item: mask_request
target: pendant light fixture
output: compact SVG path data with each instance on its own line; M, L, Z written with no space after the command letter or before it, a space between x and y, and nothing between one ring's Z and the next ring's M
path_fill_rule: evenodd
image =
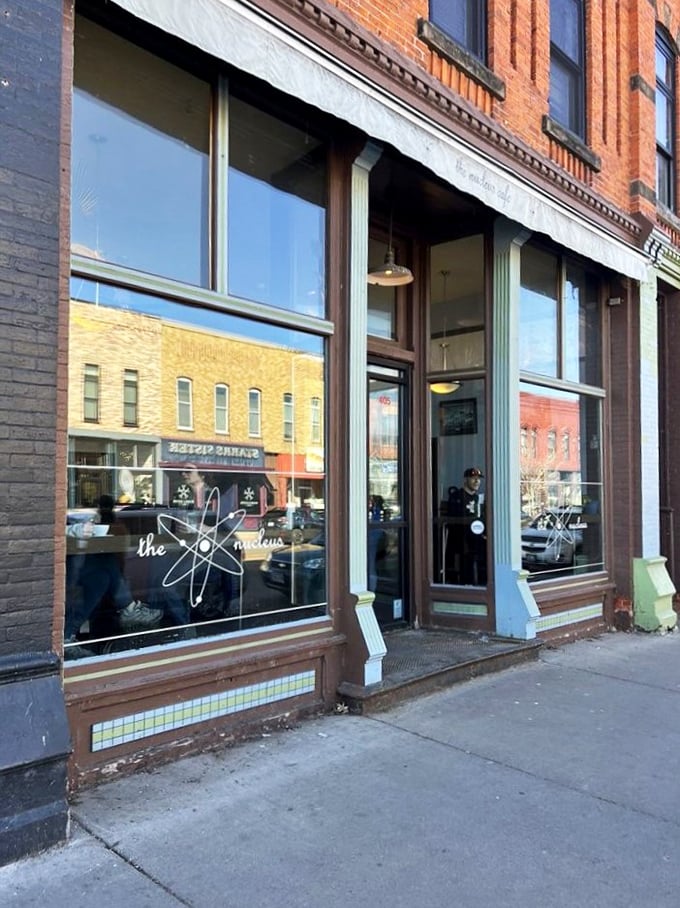
M395 256L392 244L392 210L390 210L388 245L383 265L373 269L369 270L367 277L367 283L382 286L396 286L405 285L413 282L414 276L408 267L395 264Z
M456 392L461 386L461 382L457 381L438 381L430 384L430 389L433 393L440 394L448 394ZM447 357L446 352L449 346L449 343L440 343L439 345L442 351L442 371L447 371Z
M461 386L461 382L457 381L436 381L430 384L430 389L433 393L442 395L456 392ZM445 373L448 369L447 360L447 351L450 344L446 341L438 343L441 350L441 371ZM446 308L447 302L447 292L446 294L447 281L450 271L445 269L440 272L443 279L443 294L442 303ZM447 338L447 325L445 316L444 323L444 338Z

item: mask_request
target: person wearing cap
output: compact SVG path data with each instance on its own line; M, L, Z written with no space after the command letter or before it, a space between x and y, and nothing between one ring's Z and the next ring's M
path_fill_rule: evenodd
M462 488L453 486L449 489L448 516L450 523L447 551L447 574L457 583L477 586L486 584L486 535L484 497L480 492L481 482L484 476L483 471L477 467L469 467L464 471Z

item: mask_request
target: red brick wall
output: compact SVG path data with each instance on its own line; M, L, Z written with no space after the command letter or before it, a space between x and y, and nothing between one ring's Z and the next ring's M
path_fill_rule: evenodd
M601 170L597 173L542 132L542 115L548 113L549 81L549 3L538 0L489 0L488 66L506 84L506 100L500 101L466 77L417 38L417 19L428 17L429 0L327 0L334 6L421 66L425 70L484 111L539 152L552 159L616 206L631 212L641 211L651 218L655 218L655 204L634 190L640 184L654 192L655 183L655 120L653 100L639 87L640 79L653 90L655 82L654 45L657 9L671 36L678 36L680 28L680 1L653 4L646 0L589 0L586 4L587 145L601 160Z

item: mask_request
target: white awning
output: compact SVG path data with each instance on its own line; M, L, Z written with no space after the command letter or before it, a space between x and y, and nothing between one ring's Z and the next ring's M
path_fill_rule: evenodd
M450 185L477 198L492 209L531 230L548 235L563 246L630 278L645 280L649 263L642 252L614 237L473 148L378 87L248 5L237 0L114 0L117 4L135 16L268 83L273 86L359 128L373 139L391 144L407 157L424 165Z

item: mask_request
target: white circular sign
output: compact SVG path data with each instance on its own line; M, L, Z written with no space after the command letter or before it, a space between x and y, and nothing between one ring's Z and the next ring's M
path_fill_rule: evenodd
M480 520L474 520L470 525L470 529L472 533L476 535L482 535L485 529L484 523Z

